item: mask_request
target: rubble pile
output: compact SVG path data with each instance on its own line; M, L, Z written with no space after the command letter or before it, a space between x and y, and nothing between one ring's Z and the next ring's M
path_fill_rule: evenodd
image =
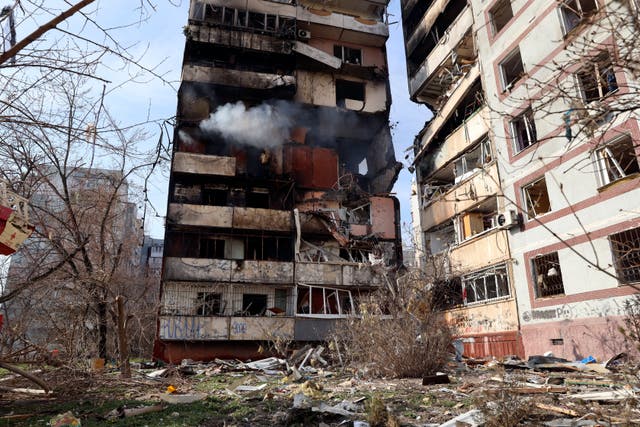
M609 426L640 425L640 412L637 403L640 382L635 374L636 368L623 353L601 364L591 357L580 361L570 361L550 356L534 356L525 361L517 358L451 361L443 372L415 379L377 379L364 377L361 371L345 367L325 353L324 346L308 346L296 350L286 359L273 357L247 362L217 359L208 363L186 360L175 366L134 365L135 378L127 384L144 384L135 397L138 404L129 404L98 415L99 419L114 421L127 418L180 413L191 405L243 408L242 416L222 418L220 413L202 414L214 420L223 420L226 426L404 426L509 426L524 425L557 427L572 426ZM65 416L83 417L73 411ZM3 395L1 409L9 395Z

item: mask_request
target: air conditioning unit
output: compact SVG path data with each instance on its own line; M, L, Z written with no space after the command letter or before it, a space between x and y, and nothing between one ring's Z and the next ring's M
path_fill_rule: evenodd
M297 37L298 39L302 39L309 40L311 37L311 32L307 30L302 29L298 29L297 32Z
M519 216L516 210L512 209L507 209L497 214L494 218L494 226L501 228L507 228L509 229L519 225L520 223Z

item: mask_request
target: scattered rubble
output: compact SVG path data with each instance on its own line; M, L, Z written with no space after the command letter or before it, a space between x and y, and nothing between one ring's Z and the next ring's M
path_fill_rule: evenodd
M135 400L94 415L95 418L115 423L125 419L158 419L181 418L191 408L203 419L226 420L223 425L346 426L496 426L525 425L558 427L569 426L611 426L640 424L640 412L637 408L638 381L634 365L623 357L601 363L594 360L576 362L545 356L535 356L524 362L516 358L451 361L445 372L414 379L374 379L363 377L361 373L334 363L321 347L306 346L292 353L287 359L274 357L255 361L217 360L207 363L184 361L178 366L135 366L133 379L117 379L117 372L90 373L92 380L112 381L120 387L124 384L137 392L129 396ZM15 411L15 402L39 398L9 391L0 396L0 418L21 425L30 425L28 421L37 415L36 407L23 406L24 411ZM61 414L60 419L76 419L84 424L89 415L73 408L71 412ZM27 380L11 377L3 382L7 388L19 389ZM55 386L52 395L46 395L47 402L68 397ZM42 376L56 385L45 370ZM85 394L101 387L92 386ZM512 421L506 422L505 413Z

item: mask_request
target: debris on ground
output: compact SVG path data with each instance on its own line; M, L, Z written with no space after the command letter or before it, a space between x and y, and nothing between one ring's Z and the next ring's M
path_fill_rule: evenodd
M62 414L50 421L50 425L100 425L101 420L109 420L110 425L127 425L125 420L133 418L146 425L167 424L167 420L176 419L183 425L268 426L272 425L357 426L502 426L506 418L514 422L507 425L564 426L611 426L640 424L640 411L637 404L640 386L635 367L626 355L619 355L602 363L589 356L575 362L549 355L534 356L525 361L515 357L453 360L443 371L412 379L384 379L368 378L364 370L351 369L325 355L323 346L306 345L286 358L271 357L255 361L221 360L202 362L186 360L176 366L135 365L133 378L124 380L108 367L99 373L91 370L81 373L61 367L44 369L40 374L52 387L53 394L24 394L19 391L29 385L28 379L1 375L0 419L13 425L30 425L47 414Z

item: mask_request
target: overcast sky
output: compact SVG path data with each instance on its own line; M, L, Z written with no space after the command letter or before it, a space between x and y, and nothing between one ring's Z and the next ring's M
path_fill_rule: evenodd
M183 28L187 22L189 0L151 0L157 10L149 15L148 20L132 27L115 30L115 35L122 44L129 46L134 56L143 56L142 63L149 65L157 65L156 71L173 84L166 84L157 79L139 78L137 84L129 84L109 95L107 101L113 116L124 124L145 120L147 116L153 119L167 118L176 114L176 89L178 88L184 43ZM403 223L410 224L409 201L411 177L406 168L405 151L430 115L426 107L414 104L409 100L401 26L399 22L390 26L390 38L387 46L392 96L393 100L390 121L397 124L392 132L397 159L405 164L394 189L401 203ZM98 8L98 22L107 27L119 27L125 22L135 22L139 17L132 9L133 0L98 0L92 8ZM163 216L166 208L168 172L157 174L149 189L149 199ZM112 80L112 87L130 79L129 74L114 63L99 71L100 76ZM156 237L163 237L163 218L147 213L147 232ZM392 0L389 9L389 22L400 21L399 0ZM157 134L150 138L150 143L156 143L158 129L152 127L148 130ZM20 39L25 34L17 34Z

